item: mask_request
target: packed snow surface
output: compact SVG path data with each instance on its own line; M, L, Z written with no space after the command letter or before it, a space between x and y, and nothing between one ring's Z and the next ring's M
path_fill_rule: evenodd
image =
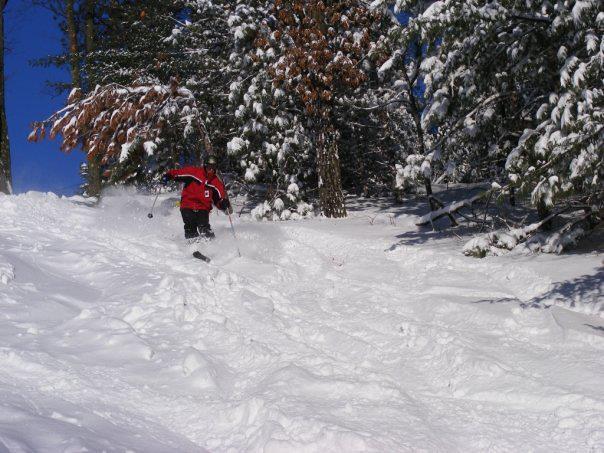
M105 197L99 206L90 206L82 199L35 193L0 198L0 451L21 452L135 451L140 452L285 452L534 451L587 452L604 451L604 320L602 316L602 254L521 255L473 259L460 253L465 238L437 234L413 225L424 211L360 202L351 206L349 218L338 220L314 219L295 222L255 222L244 216L233 219L243 257L239 259L227 217L216 212L210 217L218 239L200 249L214 259L209 265L192 258L182 239L182 222L169 193L159 198L153 219L146 218L154 197L119 191Z

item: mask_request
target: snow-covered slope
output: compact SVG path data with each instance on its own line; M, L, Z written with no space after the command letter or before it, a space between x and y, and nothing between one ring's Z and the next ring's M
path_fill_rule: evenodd
M210 265L191 259L181 239L181 220L166 194L151 221L146 215L154 198L126 191L106 196L100 207L90 207L76 199L37 193L0 198L0 451L21 452L69 451L211 452L502 451L604 451L604 340L602 255L526 256L473 259L460 254L462 242L414 229L415 215L359 204L348 219L261 224L237 217L235 224L243 257L238 258L226 217L216 213L211 220L219 238L204 250L214 259Z

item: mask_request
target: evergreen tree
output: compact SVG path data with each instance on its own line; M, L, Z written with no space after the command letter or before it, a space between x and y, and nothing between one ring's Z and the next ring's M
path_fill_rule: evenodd
M406 10L419 9L421 13L411 21L405 32L408 40L419 40L426 45L427 56L421 66L425 81L427 105L422 117L424 131L436 130L434 143L425 153L441 164L440 171L454 165L456 178L463 181L487 180L504 183L509 176L514 185L529 191L543 218L557 198L574 191L602 199L603 126L602 115L603 50L601 45L604 17L602 3L595 1L560 1L549 3L530 1L495 1L491 2L447 0L431 3L400 0L397 7Z
M62 150L69 152L81 144L90 154L100 156L102 164L109 167L110 182L147 183L148 170L152 167L164 169L180 160L190 162L199 161L198 147L181 149L166 145L166 140L173 144L188 138L194 131L203 130L202 118L194 96L189 90L178 86L176 79L172 79L169 86L147 85L127 87L117 84L98 86L84 97L80 89L72 89L67 106L44 122L37 123L29 137L31 141L42 140L47 134L52 139L59 133L62 137Z
M267 203L260 207L259 213L265 217L278 216L283 208L287 218L302 196L318 186L321 205L324 214L330 216L344 215L341 174L346 188L365 194L376 187L392 186L395 159L401 151L397 135L405 124L401 116L400 102L391 104L389 109L377 105L386 97L392 95L392 88L382 88L377 69L389 55L386 34L396 21L382 8L371 10L361 2L261 2L240 9L246 13L232 17L231 23L241 57L233 58L240 73L238 80L231 87L230 101L239 130L229 144L231 154L240 158L248 181L267 181L273 189ZM302 211L308 206L301 202Z
M175 0L170 2L156 1L135 1L113 4L107 15L103 31L104 37L93 54L94 58L88 70L92 82L102 86L108 83L119 83L125 86L154 85L166 87L174 76L192 93L203 112L199 127L187 131L186 137L180 134L170 134L168 130L164 130L165 135L157 146L170 149L173 161L170 165L183 159L225 149L232 123L227 114L226 100L228 88L233 76L228 60L233 46L232 38L226 25L236 2L228 1ZM162 166L146 165L147 181L165 170ZM211 141L207 131L211 131Z
M280 219L296 218L308 214L311 207L304 200L305 196L314 185L310 144L300 111L291 95L274 85L270 70L279 58L279 43L273 34L276 20L272 13L273 3L260 1L239 3L228 19L234 45L229 64L233 69L235 77L229 88L229 112L235 127L234 136L227 145L227 153L236 160L246 183L262 182L268 186L265 201L254 210L254 215L259 218Z
M550 67L555 68L556 79L549 93L544 90L530 126L525 129L513 150L507 156L506 167L513 182L518 184L521 190L530 191L533 203L546 212L553 206L556 200L572 194L586 195L588 204L601 205L604 201L604 6L600 2L578 1L561 5L550 13L551 17L545 49L551 56ZM549 67L543 63L538 70L541 76Z
M116 83L131 91L153 86L167 88L173 76L193 94L199 107L198 130L187 129L186 135L164 129L155 146L166 149L158 153L177 161L205 152L226 149L229 159L247 183L261 182L267 185L266 200L255 213L260 217L285 219L307 214L311 207L303 200L318 188L328 215L344 214L335 207L342 199L340 173L347 189L366 194L392 189L395 164L404 153L400 140L407 141L409 117L396 99L396 85L384 86L377 70L390 55L388 29L399 25L384 8L369 10L359 1L325 6L320 2L301 13L307 22L300 30L286 24L288 7L266 0L247 2L239 0L178 0L169 2L132 0L97 5L96 16L101 18L86 28L85 38L92 29L95 40L85 39L86 56L81 70L83 86L108 87ZM150 180L163 170L162 164L131 147L135 159L117 159L115 152L103 153L103 165L107 172L127 180L129 172L139 180ZM323 36L306 62L302 50L315 31ZM299 65L306 66L304 75L291 80L277 74ZM312 89L323 97L312 99L299 95L306 89ZM309 74L318 69L315 88L308 85ZM310 68L307 63L320 56L323 67ZM330 18L327 22L317 15L321 10ZM207 131L211 131L212 143L200 139L208 137Z
M359 88L367 79L367 75L360 66L369 51L371 43L371 26L380 19L375 12L370 10L361 2L353 0L336 2L310 1L275 2L274 13L277 18L276 32L281 46L281 58L270 69L276 85L295 95L297 101L308 120L311 140L316 154L316 160L320 203L323 214L329 217L346 217L341 179L341 169L338 145L339 135L335 119L336 112L335 105L341 97Z
M360 195L389 194L395 189L395 165L409 154L414 152L418 145L418 139L414 128L407 91L407 85L403 78L404 68L396 67L389 57L399 46L397 35L401 29L401 24L388 8L386 2L381 3L373 1L372 6L379 15L380 20L374 23L370 32L370 49L361 66L367 78L361 87L348 95L344 95L336 105L338 113L335 118L340 137L340 147L342 151L342 167L343 187Z
M178 76L182 69L190 60L186 55L174 50L171 40L172 34L184 12L184 2L176 0L164 1L154 1L130 0L122 2L111 2L106 7L98 29L98 36L93 54L87 63L86 71L89 85L93 86L117 83L125 86L134 83L167 83L171 77Z
M400 130L400 138L405 150L400 160L405 164L396 164L396 187L401 193L413 190L418 186L424 186L429 201L430 209L436 209L432 195L432 178L434 174L432 166L435 154L431 149L433 136L432 131L425 129L422 119L426 104L424 79L421 69L425 53L424 44L418 37L413 35L409 37L405 30L409 16L414 16L421 12L425 7L422 2L418 3L401 18L406 23L391 27L388 37L391 42L388 48L395 49L390 57L379 69L378 75L384 84L390 85L394 100L387 97L384 101L389 102L398 101L406 115L400 119L406 123ZM385 5L389 3L384 0L381 4Z

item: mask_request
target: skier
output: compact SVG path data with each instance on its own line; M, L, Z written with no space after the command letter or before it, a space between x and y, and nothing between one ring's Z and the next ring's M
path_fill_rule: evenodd
M192 243L197 241L199 237L211 240L215 237L209 222L209 215L213 204L219 209L228 214L233 212L224 184L216 173L216 160L215 156L209 156L203 167L187 166L180 169L169 170L162 178L162 183L166 184L171 179L185 183L181 196L180 209L184 225L185 238Z

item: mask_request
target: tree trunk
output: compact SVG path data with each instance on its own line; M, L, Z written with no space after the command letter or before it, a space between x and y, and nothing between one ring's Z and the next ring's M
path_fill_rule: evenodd
M347 213L344 203L344 198L342 190L340 167L340 162L338 152L337 133L330 127L322 127L318 133L316 140L317 158L317 167L319 179L319 194L322 213L327 217L334 218L346 217Z
M438 208L434 201L432 188L431 183L431 181L429 177L424 177L424 183L428 199L429 205L431 211L435 211Z
M98 197L100 194L102 186L100 156L96 154L91 156L92 155L87 154L87 184L86 191L88 195ZM85 29L84 33L85 39L86 58L89 58L94 49L94 8L96 0L86 0L85 23Z
M78 37L74 6L74 0L66 0L65 6L66 8L66 27L69 50L69 59L72 87L76 87L81 88L80 67L80 59L78 42L77 37Z
M536 206L539 220L542 221L546 219L551 215L551 211L543 201L538 201ZM553 223L552 218L546 222L545 221L541 227L542 231L551 231L552 227L553 227Z
M0 0L0 192L7 194L12 194L12 187L11 164L9 138L5 106L4 64L4 10L8 0Z
M405 72L405 76L407 83L407 94L410 100L411 114L414 121L417 136L420 149L419 154L423 156L425 155L425 140L424 133L421 122L421 110L418 104L414 90L414 85ZM429 205L431 211L434 211L439 208L436 206L432 197L433 194L430 177L424 177L424 183ZM419 54L417 58L420 58Z
M412 103L414 111L413 117L415 122L416 130L420 147L420 153L423 157L425 154L425 139L423 130L421 124L421 120L419 111L414 97L412 97ZM433 198L433 194L430 177L424 176L424 184L428 200L429 206L431 211L435 211L438 208L434 202ZM413 96L412 92L410 95Z
M88 57L94 49L94 9L96 0L86 0L85 9L85 40L86 56Z

